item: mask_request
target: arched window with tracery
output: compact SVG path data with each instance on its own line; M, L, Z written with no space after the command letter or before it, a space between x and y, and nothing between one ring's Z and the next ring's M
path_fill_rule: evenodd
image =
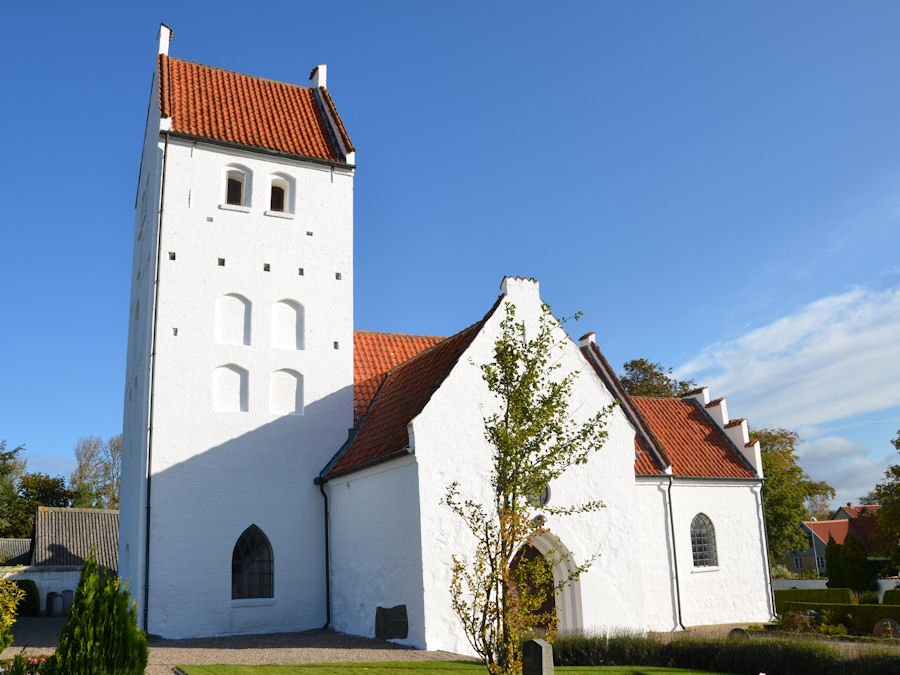
M718 565L714 526L710 520L704 513L699 513L694 517L690 528L693 563L695 567L706 567Z
M272 548L265 534L255 525L251 525L241 535L234 546L232 560L232 599L267 598L274 598L274 581Z

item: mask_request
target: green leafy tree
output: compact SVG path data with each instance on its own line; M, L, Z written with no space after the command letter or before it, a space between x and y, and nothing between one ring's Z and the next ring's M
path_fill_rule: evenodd
M70 507L73 493L67 489L65 479L60 476L54 477L41 473L26 473L21 476L18 483L18 498L10 518L14 525L14 537L29 537L33 534L35 512L39 506L58 507Z
M789 551L806 549L809 543L800 528L800 522L809 519L810 514L806 506L806 501L822 496L832 499L835 495L834 489L824 481L812 481L799 465L796 447L799 437L797 433L781 428L764 428L751 430L750 438L760 440L763 471L766 480L763 503L769 542L769 554L772 562L781 558Z
M651 362L642 358L627 361L623 366L624 370L619 376L620 381L628 393L635 396L680 397L697 386L693 380L679 380L671 376L672 368L666 369L660 364Z
M70 485L74 493L73 506L80 507L118 509L119 503L122 437L120 434L103 441L100 437L92 436L80 438L77 442L75 448L76 467L70 477Z
M516 321L514 307L509 305L494 347L493 360L481 366L482 376L498 407L484 419L484 434L493 451L490 478L492 501L484 503L462 497L459 483L450 485L443 501L465 522L476 543L471 556L452 556L451 603L474 650L483 658L490 673L521 673L521 639L541 627L552 640L556 625L556 613L540 609L549 596L571 582L588 568L593 558L579 565L571 561L573 571L567 579L554 581L551 570L563 560L560 550L533 556L523 555L529 544L546 531L540 519L535 518L538 505L543 513L560 516L597 510L604 505L598 501L564 507L541 506L536 496L571 466L584 463L606 440L605 422L611 408L605 408L583 423L573 423L570 398L576 372L561 373L559 357L567 339L545 304L537 329L527 331L523 322Z
M60 675L136 675L144 673L148 656L146 638L137 625L136 604L131 598L127 587L119 578L100 570L93 556L88 556L56 650L54 672Z
M894 570L900 568L900 462L888 467L882 479L876 486L874 490L875 502L881 505L878 515L878 522L875 533L877 541L885 542L879 553L890 556L891 566ZM898 430L896 438L890 441L900 454L900 430Z
M24 445L20 445L10 450L6 450L6 440L0 440L0 537L18 537L18 523L15 517L17 512L19 499L18 490L18 482L26 467L26 461L18 455L25 450Z

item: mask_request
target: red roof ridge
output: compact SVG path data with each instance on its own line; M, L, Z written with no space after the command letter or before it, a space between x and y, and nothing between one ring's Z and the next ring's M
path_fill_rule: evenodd
M342 141L347 152L355 152L355 148L352 143L342 121L330 94L325 87L318 87L326 106L333 117Z
M717 406L718 404L724 400L725 400L725 397L720 397L710 401L706 406L708 408Z
M759 439L758 438L754 438L749 441L749 442L745 444L745 447L751 447L755 445L760 443Z
M685 397L690 396L701 393L704 389L708 388L704 386L700 386L695 388L680 395L680 397Z
M314 90L309 86L289 82L250 74L225 68L214 66L183 58L163 54L164 58L196 66L256 80L308 90Z
M380 335L404 337L416 338L439 339L443 340L448 339L447 336L443 336L426 334L412 334L392 332L380 331L361 329L354 329L354 334L358 334L362 333L372 335Z
M737 418L739 419L734 419L729 421L725 426L725 428L729 428L740 424L745 421L746 421L746 418Z

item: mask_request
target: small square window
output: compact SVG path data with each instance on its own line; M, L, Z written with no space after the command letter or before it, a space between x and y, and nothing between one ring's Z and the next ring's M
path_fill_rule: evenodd
M304 276L304 268L300 267L302 268L298 268L298 275L303 276Z
M270 271L270 264L268 263L264 263L263 268L263 270L267 272Z
M212 217L208 217L206 218L207 222L213 222L214 220L214 218Z
M333 348L336 350L340 349L339 348L339 343L338 341L334 341L333 344Z
M218 266L225 266L225 259L223 258L218 258Z
M340 272L336 272L335 275L335 279L337 280L341 280L342 278L342 276Z
M311 231L307 231L306 234L308 236L313 236L313 232Z
M176 253L174 252L169 252L168 254L169 260L173 261L176 260Z

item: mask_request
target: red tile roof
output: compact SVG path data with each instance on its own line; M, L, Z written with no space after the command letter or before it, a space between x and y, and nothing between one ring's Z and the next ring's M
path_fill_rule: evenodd
M437 336L397 334L354 330L354 424L358 423L364 414L388 371L446 338Z
M844 519L842 520L816 521L804 521L804 524L826 543L829 541L829 537L833 537L836 543L843 544L846 537L850 532L850 519Z
M672 463L672 468L674 476L702 477L754 478L755 474L730 443L722 430L709 417L694 398L660 398L635 396L631 398Z
M860 518L876 516L881 508L880 505L862 505L850 506L844 505L839 508L838 512L842 511L850 517L853 518Z
M480 321L451 337L441 341L395 367L388 372L364 416L357 426L356 434L323 473L327 479L348 471L355 470L405 451L408 446L408 424L420 413L490 316L500 303L499 298L488 314Z
M654 460L647 442L640 433L635 433L635 458L634 469L636 475L663 475L663 472Z
M332 136L328 122L312 88L260 78L186 61L161 54L159 58L159 103L161 116L171 118L173 132L252 147L274 150L290 154L338 162L345 161ZM332 110L348 152L352 147L329 94L321 87L324 104Z

